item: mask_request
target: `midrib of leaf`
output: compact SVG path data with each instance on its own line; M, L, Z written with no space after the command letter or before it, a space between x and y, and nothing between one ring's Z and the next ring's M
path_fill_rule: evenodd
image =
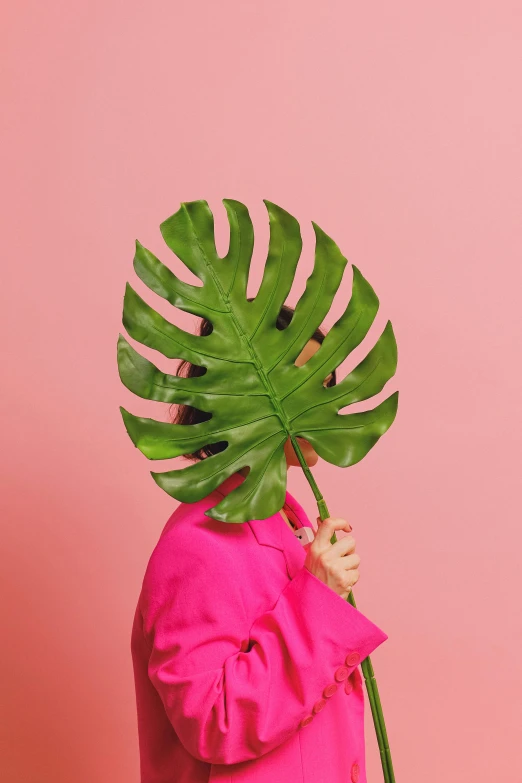
M216 274L213 266L209 261L197 235L193 222L189 213L187 213L194 230L194 234L202 257L219 291L222 298L226 305L227 311L231 318L237 333L241 341L246 347L253 363L272 403L275 408L283 427L291 437L292 434L289 421L281 405L273 387L263 367L259 362L256 354L252 347L251 343L236 317L234 311L230 305L229 294L222 287L221 282ZM239 243L241 247L241 229L238 221ZM284 251L285 244L283 242L282 254ZM267 415L261 418L268 418Z
M292 431L289 422L270 381L263 368L259 363L255 352L229 304L229 294L223 290L221 283L208 259L195 230L194 235L204 261L225 303L241 341L245 344L265 388L277 412L284 429L290 437L292 445L318 504L322 519L329 514L321 492ZM239 247L241 247L241 229L238 221ZM194 229L193 223L190 214L187 210L187 216Z

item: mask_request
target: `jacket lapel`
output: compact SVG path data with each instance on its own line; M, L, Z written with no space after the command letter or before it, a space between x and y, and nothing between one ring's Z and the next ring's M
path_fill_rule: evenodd
M293 578L302 566L306 556L303 546L288 526L279 512L270 517L263 519L257 519L251 520L247 523L250 527L259 545L271 547L280 550L284 554L289 578ZM291 510L293 519L299 527L305 525L313 528L303 508L287 490L285 497L285 505ZM226 495L238 486L245 478L237 472L232 474L221 484L217 491L221 494Z

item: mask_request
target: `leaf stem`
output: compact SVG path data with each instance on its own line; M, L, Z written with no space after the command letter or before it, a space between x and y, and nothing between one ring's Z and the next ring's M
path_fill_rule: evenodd
M363 673L366 686L379 749L385 783L395 783L395 779L383 713L376 681L369 654L361 663ZM296 438L290 433L291 442L299 461L316 499L321 521L329 517L327 505L297 442ZM347 600L353 607L357 608L353 593L350 589ZM334 532L330 540L331 544L336 543L337 538Z

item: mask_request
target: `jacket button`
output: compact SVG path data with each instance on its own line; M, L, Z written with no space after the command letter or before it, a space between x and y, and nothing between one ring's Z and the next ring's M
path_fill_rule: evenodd
M353 651L346 656L345 663L349 666L353 666L358 664L360 660L360 655L357 651Z
M334 675L334 677L336 681L340 682L344 680L348 677L349 671L348 667L344 666L340 666L336 671Z
M360 772L359 764L355 763L352 765L351 772L351 780L355 783L359 780Z
M308 725L312 722L314 716L313 715L309 715L300 721L299 728L304 727Z
M326 699L322 698L315 703L312 709L313 714L317 714L320 710L322 710L326 704Z
M350 678L347 678L345 682L345 692L346 694L350 694L351 693L353 689L353 685Z
M332 683L325 687L323 691L323 696L327 698L331 697L336 691L338 686L334 683Z

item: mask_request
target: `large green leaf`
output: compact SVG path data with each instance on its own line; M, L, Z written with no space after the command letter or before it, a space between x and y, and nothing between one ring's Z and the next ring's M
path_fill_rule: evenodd
M209 420L193 425L178 425L135 416L121 407L124 423L135 446L150 459L166 459L189 453L215 442L225 441L229 444L222 452L180 469L151 474L159 486L179 501L191 503L203 498L237 470L250 466L245 480L206 514L215 519L233 523L266 518L280 511L285 499L287 472L284 445L289 436L306 438L324 460L343 468L360 461L392 424L397 411L398 391L369 411L339 414L340 409L377 394L397 370L397 346L390 321L366 357L334 387L324 387L324 381L362 341L374 321L379 303L374 290L353 264L352 298L316 353L301 368L293 364L327 314L348 263L333 240L312 222L316 238L314 267L288 328L276 328L277 316L291 288L302 247L299 223L289 213L266 199L270 228L270 241L261 286L253 301L247 301L247 282L254 241L253 226L245 204L223 198L230 225L229 252L221 259L215 247L213 214L205 200L182 203L180 209L159 226L166 244L203 283L195 286L183 282L137 240L133 269L150 289L176 307L212 321L213 333L204 337L187 333L162 317L127 284L124 300L123 323L130 337L172 359L184 359L207 369L202 376L186 378L165 374L138 353L120 333L117 354L120 377L125 386L140 397L170 403L187 404L212 414Z

